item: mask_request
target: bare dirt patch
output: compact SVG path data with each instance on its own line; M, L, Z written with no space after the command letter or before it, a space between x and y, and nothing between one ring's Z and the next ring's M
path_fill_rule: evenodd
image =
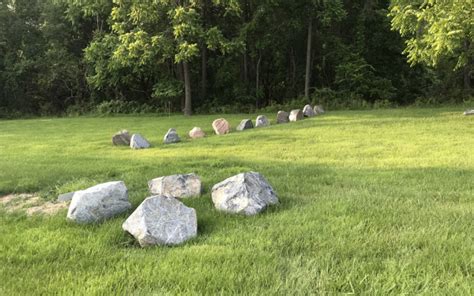
M25 211L28 216L40 214L47 215L53 215L64 209L68 208L68 202L54 202L46 201L37 195L33 194L10 194L0 198L0 204L6 211L11 213L14 212Z

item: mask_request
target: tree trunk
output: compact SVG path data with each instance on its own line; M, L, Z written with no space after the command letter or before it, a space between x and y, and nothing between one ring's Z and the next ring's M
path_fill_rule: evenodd
M469 56L467 62L463 70L463 75L464 89L466 96L470 96L471 94L471 82L472 60ZM468 52L470 48L470 42L466 40L464 43L464 49L467 53Z
M259 52L259 56L258 61L256 67L256 107L258 110L259 106L259 91L260 73L261 55Z
M188 116L192 115L192 106L191 87L190 74L189 70L189 66L187 62L183 62L183 66L185 89L185 98L184 115Z
M308 26L307 46L306 61L305 85L305 99L309 99L310 78L311 70L311 57L312 37L312 22L313 22L312 18L310 18Z
M201 73L201 99L204 100L206 99L207 95L207 49L205 45L203 45L202 52L202 57L201 62L202 60L201 68L202 72Z

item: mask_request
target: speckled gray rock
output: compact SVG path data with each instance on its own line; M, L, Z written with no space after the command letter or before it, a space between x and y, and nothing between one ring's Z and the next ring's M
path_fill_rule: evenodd
M134 149L145 149L150 147L151 146L149 142L143 137L139 134L133 134L131 138L130 145L131 148Z
M180 137L179 136L174 128L170 128L163 138L163 142L166 144L177 143L181 141Z
M325 113L325 111L321 105L317 105L315 106L313 112L314 110L315 115L319 115Z
M311 105L305 105L303 109L303 115L306 117L314 117L316 115L314 110L313 109Z
M81 191L77 191L74 195L68 210L67 217L70 220L82 224L100 222L124 212L130 209L131 205L128 199L128 191L123 181L115 181L97 185Z
M112 137L112 144L114 145L123 146L129 146L130 144L131 137L128 131L127 130L123 130L118 132Z
M248 129L250 129L254 127L253 122L249 119L245 119L240 122L241 123L237 126L236 130L238 131L242 131Z
M269 121L266 116L262 115L258 116L256 120L256 124L255 127L265 127L270 125Z
M75 193L76 192L70 192L68 193L60 194L57 199L58 202L66 202L71 201Z
M276 204L278 203L278 199L270 184L265 179L261 174L254 172L247 172L231 177L213 186L212 191L212 200L215 206L218 210L230 213L249 215L254 215L260 212L270 205Z
M296 121L302 120L304 117L302 111L300 109L296 109L291 111L289 117L289 121L293 122Z
M154 195L159 195L171 197L180 198L199 197L202 191L202 187L200 177L193 173L191 174L182 174L167 176L156 178L148 182L149 191Z
M157 196L153 196L145 199L140 205L127 219L122 226L123 230L134 236L142 247L157 245L178 245L196 236L197 234L197 216L195 210L186 206L178 200L172 197Z
M289 113L284 111L279 111L277 114L277 118L276 120L277 124L288 123L289 121Z
M463 113L465 116L474 115L474 109L470 110L467 110Z

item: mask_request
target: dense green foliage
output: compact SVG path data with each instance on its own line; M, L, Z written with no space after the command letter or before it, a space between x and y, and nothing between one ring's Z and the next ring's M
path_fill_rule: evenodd
M155 0L0 0L0 116L14 116L18 114L54 114L96 111L99 105L117 104L133 105L134 109L158 111L215 112L226 110L252 111L258 108L283 104L305 96L304 101L317 103L324 99L331 106L369 106L373 104L404 105L433 97L437 102L460 101L471 95L473 38L472 1L335 0L183 0L177 1ZM408 62L421 64L411 67Z
M201 198L184 201L198 211L199 237L181 246L141 249L120 229L127 213L99 225L79 226L66 222L66 211L52 217L27 217L23 214L9 214L0 209L0 295L105 295L234 295L336 295L340 294L371 295L471 295L474 288L473 246L474 220L474 160L471 156L474 145L472 117L459 116L458 108L447 109L415 109L331 112L327 115L290 124L274 126L179 143L172 146L161 144L163 135L171 125L182 135L197 124L210 134L213 116L132 117L44 119L1 121L0 146L0 193L40 191L44 197L53 199L58 194L112 180L125 180L134 208L147 196L147 179L169 174L195 172L202 176L205 192ZM210 199L210 186L234 174L251 170L260 171L278 192L281 204L255 217L225 215L215 210ZM143 134L154 144L153 148L140 151L111 146L110 138L113 133L124 127ZM234 127L245 115L226 116Z

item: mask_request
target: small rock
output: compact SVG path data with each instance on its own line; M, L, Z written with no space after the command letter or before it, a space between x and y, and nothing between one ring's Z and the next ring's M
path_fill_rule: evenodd
M270 205L276 204L278 203L278 199L272 188L261 174L254 172L250 172L248 173L243 173L229 178L213 186L212 191L212 201L217 209L225 212L239 214L250 215L254 215L260 212Z
M200 196L202 189L200 177L195 174L189 174L183 175L178 175L166 176L153 179L148 182L148 186L150 191L153 195L168 196L168 197L181 198L196 197Z
M305 117L300 109L296 109L291 111L289 117L289 121L293 122L301 120Z
M316 115L314 110L313 109L311 105L305 105L303 109L303 115L306 117L312 117Z
M256 124L255 127L265 127L270 125L269 121L266 116L262 115L258 116L256 120Z
M277 114L277 124L288 123L289 121L289 113L284 111L279 111Z
M237 126L236 130L238 131L242 131L248 129L252 129L254 127L253 122L249 119L245 119L240 122L241 123Z
M76 192L70 192L68 193L60 194L57 199L58 202L66 202L71 201L75 193Z
M127 130L123 130L118 132L112 137L112 141L113 145L118 145L129 146L130 144L131 137L128 131Z
M68 210L67 217L68 219L80 224L100 222L124 212L130 209L131 205L128 199L128 191L123 181L116 181L97 185L81 191L77 191L74 195Z
M230 125L228 121L223 118L221 118L213 121L212 126L214 130L217 135L221 135L226 134L230 132Z
M157 245L178 245L196 236L197 234L197 218L196 211L192 208L187 207L183 203L172 197L157 196L153 196L145 199L140 205L127 219L122 226L123 230L134 236L142 247Z
M321 105L317 105L315 106L313 112L314 110L315 115L319 115L325 113L325 111Z
M130 145L131 148L134 149L145 149L150 147L150 143L143 137L139 134L133 134L131 138Z
M205 137L205 133L204 132L201 128L197 127L194 127L189 133L189 137L193 139L201 138Z
M165 135L163 140L164 144L166 144L177 143L181 141L180 137L179 136L174 128L170 128L166 134Z
M474 115L474 109L470 109L472 110L467 110L463 113L465 116Z

